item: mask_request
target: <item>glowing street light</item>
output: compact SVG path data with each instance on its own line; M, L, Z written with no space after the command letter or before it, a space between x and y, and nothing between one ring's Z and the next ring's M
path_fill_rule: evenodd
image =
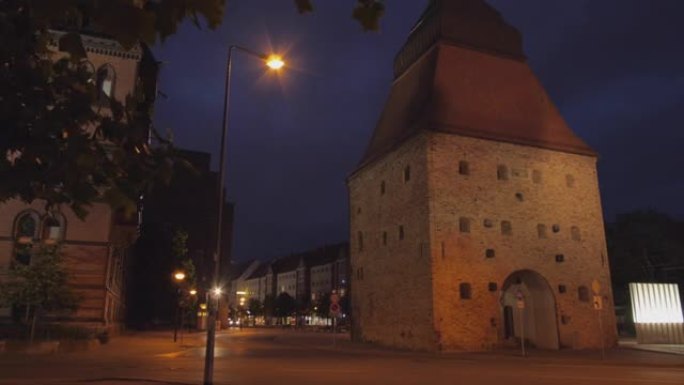
M180 271L178 271L174 273L174 279L179 282L183 281L184 280L186 276L184 272Z
M219 171L216 197L217 201L216 240L213 277L214 285L218 284L220 273L220 261L222 253L222 230L224 201L225 197L224 192L225 178L226 140L228 128L230 105L232 62L233 52L237 50L257 58L265 63L267 67L275 71L282 69L286 65L282 57L275 55L265 55L237 45L228 46L223 106L223 115L220 148ZM213 385L214 352L215 344L216 322L218 314L218 301L221 291L218 287L213 291L217 299L216 308L209 307L207 334L205 352L204 379L204 385Z
M282 69L285 65L285 63L281 57L277 55L273 54L269 55L266 59L266 65L273 70L277 70L275 71Z
M193 296L197 295L197 290L193 289L192 288L189 292L189 294Z
M213 289L213 292L214 296L218 297L221 296L222 292L222 289L219 287L217 287Z

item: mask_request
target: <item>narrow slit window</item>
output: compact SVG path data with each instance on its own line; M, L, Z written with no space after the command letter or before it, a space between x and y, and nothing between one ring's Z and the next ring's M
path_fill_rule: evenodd
M502 235L512 235L512 225L510 221L502 221L501 224L501 231Z
M469 163L466 161L460 161L459 164L459 174L462 175L470 175L469 167Z
M404 170L404 181L406 182L410 181L411 177L411 170L410 166L406 166Z
M472 298L472 294L471 285L468 283L461 283L459 286L459 290L460 298L463 299L470 299Z
M497 168L497 179L500 180L505 181L509 179L509 174L507 166L503 165L499 165Z
M465 217L461 217L459 220L459 229L461 233L470 233L470 219Z

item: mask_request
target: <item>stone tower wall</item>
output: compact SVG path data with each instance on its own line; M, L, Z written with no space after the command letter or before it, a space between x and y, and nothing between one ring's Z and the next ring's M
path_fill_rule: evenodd
M426 135L419 135L407 141L399 148L350 177L348 184L350 197L350 241L352 312L355 339L411 349L434 350L436 346L432 315L432 275L429 244ZM404 181L406 166L410 166L410 181ZM400 239L400 226L403 226L404 240ZM381 184L385 182L385 193L381 194ZM359 231L363 234L363 245L360 244ZM385 246L383 233L388 234Z
M443 350L485 350L501 343L504 321L500 301L504 282L509 275L519 270L532 270L545 277L555 298L560 347L578 348L599 348L603 337L608 347L617 341L606 245L595 158L532 147L432 132L429 136L428 169L434 306L434 324ZM593 308L591 286L595 278L601 283L604 308L602 312L604 333L599 333L598 314ZM460 283L470 283L472 299L460 299ZM589 302L577 298L580 285L589 289ZM461 232L461 218L469 218L470 233ZM508 180L499 180L498 173L499 166L505 166ZM468 175L460 175L459 168L461 161L468 163ZM510 234L502 234L502 221L511 222ZM545 239L538 235L538 225L545 225ZM494 256L487 257L487 249L493 250ZM579 229L579 234L573 234L572 227ZM558 255L563 255L561 263L556 260Z

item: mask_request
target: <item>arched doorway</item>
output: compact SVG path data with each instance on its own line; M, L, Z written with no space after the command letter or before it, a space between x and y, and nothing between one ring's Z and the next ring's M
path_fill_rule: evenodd
M537 348L550 349L559 349L558 328L555 299L553 292L544 277L532 270L521 270L513 273L504 282L501 300L504 324L504 332L503 336L505 340L520 339L523 334L526 341ZM519 297L522 297L525 307L521 309Z

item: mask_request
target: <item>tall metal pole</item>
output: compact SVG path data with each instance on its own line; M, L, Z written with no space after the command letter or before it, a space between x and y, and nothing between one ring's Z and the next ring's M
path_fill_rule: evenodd
M224 190L225 176L226 141L228 125L232 63L232 54L235 46L230 46L228 50L226 73L224 93L224 103L220 149L220 157L217 188L217 207L216 242L214 258L214 278L213 276L214 287L218 286L220 271L220 259L221 255L223 211L225 200ZM207 305L209 309L207 330L206 351L205 349L204 385L213 385L213 375L214 359L216 324L218 309L214 306L212 301L208 301Z

